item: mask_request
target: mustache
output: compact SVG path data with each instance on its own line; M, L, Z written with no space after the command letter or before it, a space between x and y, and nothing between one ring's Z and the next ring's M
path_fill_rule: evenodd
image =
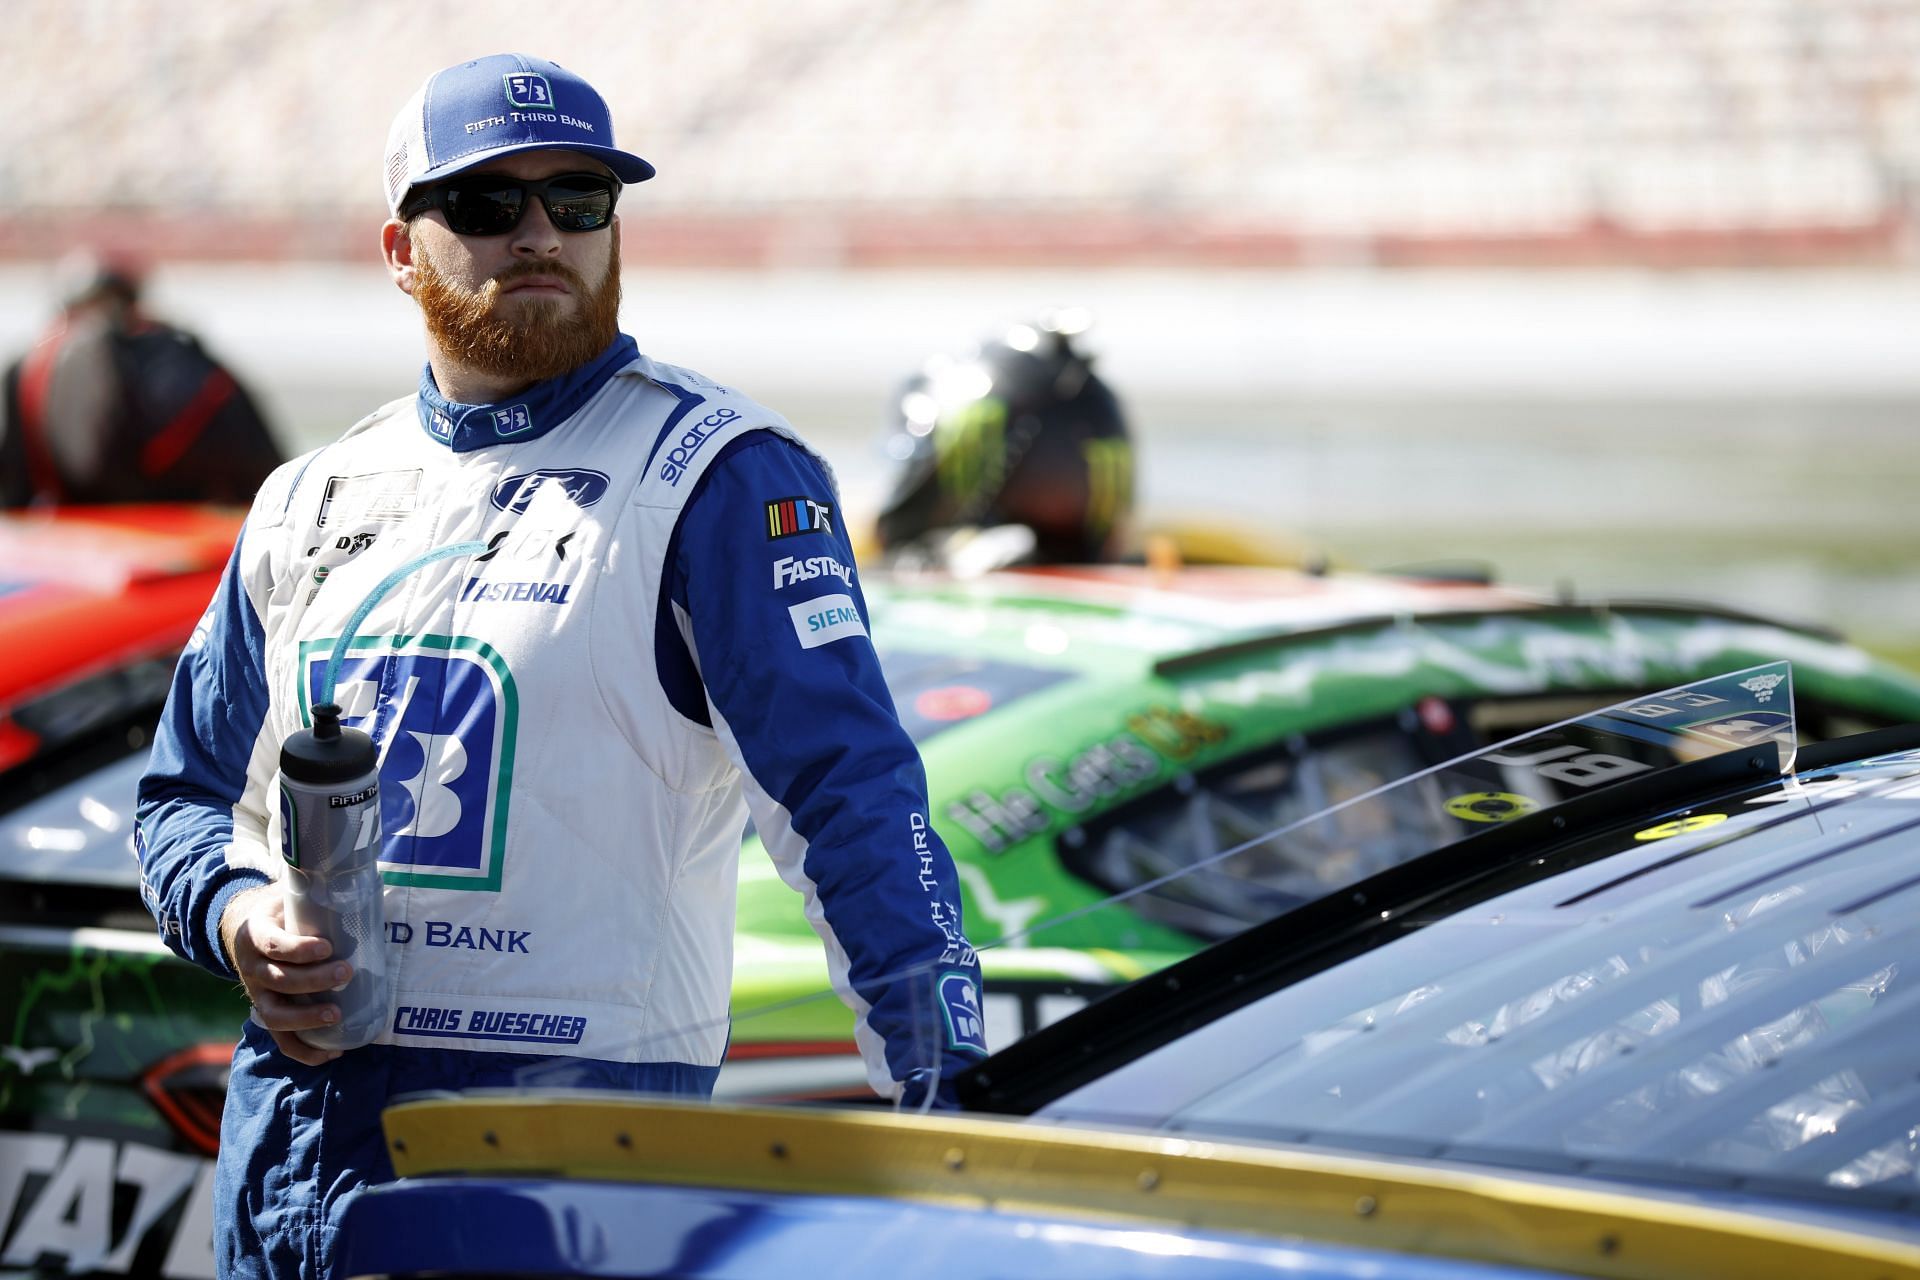
M559 278L578 294L584 295L589 291L585 279L574 269L559 262L541 263L528 261L513 264L492 277L485 287L487 293L496 296L508 285L517 280L537 276Z

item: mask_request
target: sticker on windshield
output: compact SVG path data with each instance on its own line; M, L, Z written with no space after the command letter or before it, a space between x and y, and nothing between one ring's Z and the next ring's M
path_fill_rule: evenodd
M1539 803L1528 797L1510 792L1472 792L1453 797L1445 803L1445 811L1453 817L1473 822L1488 823L1505 822L1539 810Z
M1660 824L1635 833L1634 840L1642 842L1655 841L1693 833L1716 826L1726 821L1729 815L1720 813L1710 813L1690 816Z

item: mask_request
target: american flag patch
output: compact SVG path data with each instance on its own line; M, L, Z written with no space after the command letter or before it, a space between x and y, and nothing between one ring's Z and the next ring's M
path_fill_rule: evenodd
M802 496L766 503L766 527L769 540L813 532L832 533L832 506Z

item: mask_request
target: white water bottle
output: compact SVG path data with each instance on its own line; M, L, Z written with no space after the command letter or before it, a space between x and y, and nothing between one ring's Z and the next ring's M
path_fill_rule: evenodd
M295 997L300 1003L337 1003L342 1014L338 1023L295 1033L305 1042L321 1049L346 1050L367 1044L380 1034L392 1013L386 961L381 879L378 867L381 839L377 751L369 734L339 725L340 707L327 702L313 707L313 727L295 732L284 741L280 759L281 849L287 868L284 880L286 925L291 933L326 938L332 945L331 959L351 963L354 972L343 990Z

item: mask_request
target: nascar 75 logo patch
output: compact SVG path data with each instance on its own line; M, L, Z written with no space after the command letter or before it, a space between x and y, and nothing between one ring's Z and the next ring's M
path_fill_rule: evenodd
M832 505L803 497L795 497L765 503L767 535L770 540L814 532L833 533Z

